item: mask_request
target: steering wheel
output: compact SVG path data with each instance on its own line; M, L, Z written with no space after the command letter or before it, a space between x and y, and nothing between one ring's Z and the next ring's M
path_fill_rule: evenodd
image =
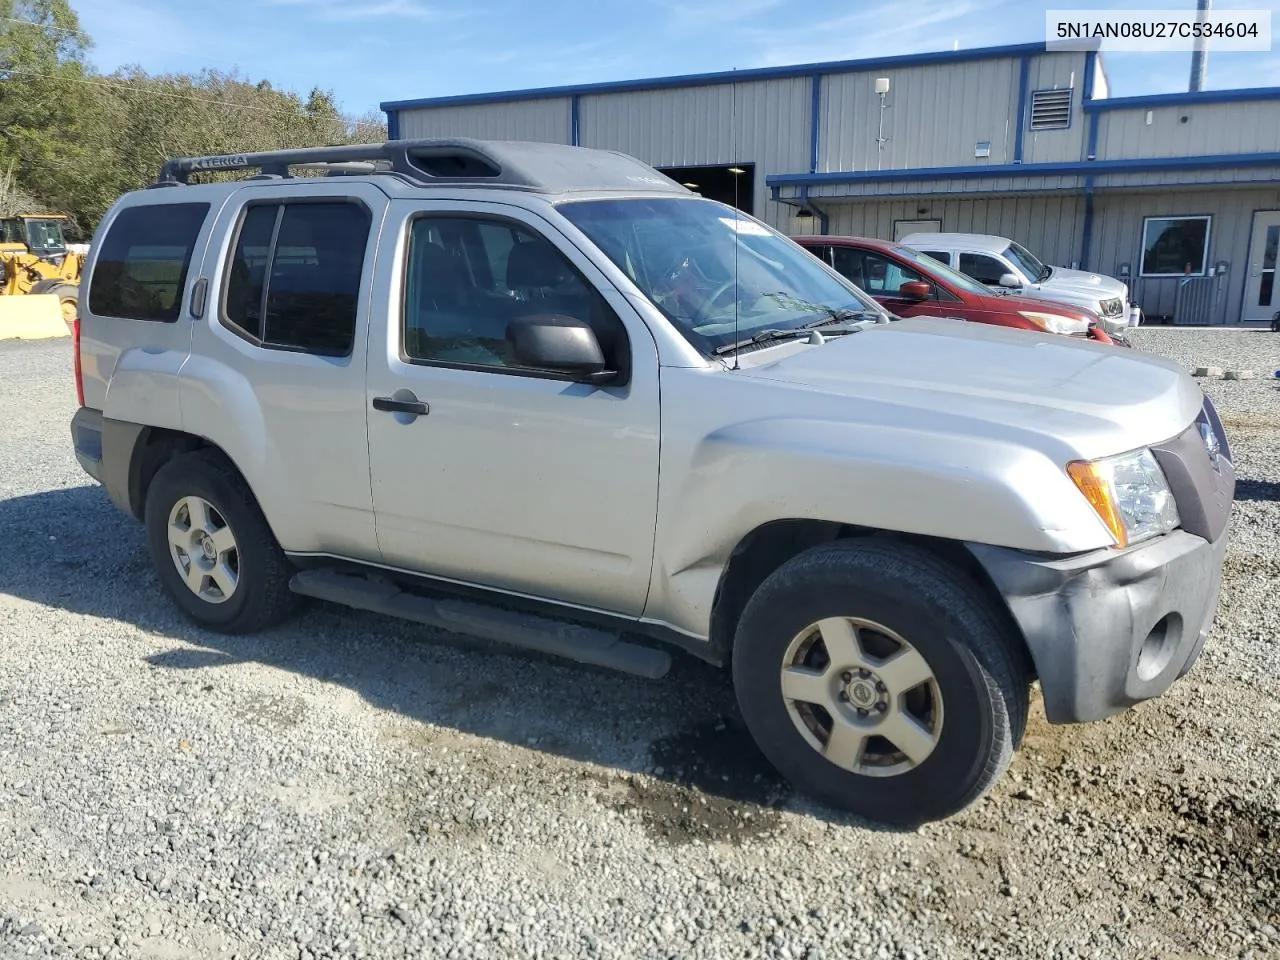
M734 277L727 280L717 287L709 297L705 299L703 306L697 311L691 319L691 324L695 326L699 324L704 318L704 316L720 297L731 288L737 284L737 278Z

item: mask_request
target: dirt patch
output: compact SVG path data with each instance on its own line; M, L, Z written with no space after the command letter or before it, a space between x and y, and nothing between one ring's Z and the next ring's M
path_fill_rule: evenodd
M737 843L772 836L782 827L778 809L790 795L790 788L773 770L744 729L722 718L655 741L651 748L652 776L632 776L622 781L606 782L602 799L615 810L640 818L650 836L665 842L679 845L696 841Z

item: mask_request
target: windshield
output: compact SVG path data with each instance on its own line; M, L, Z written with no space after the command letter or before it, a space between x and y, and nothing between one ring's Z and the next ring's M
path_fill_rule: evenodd
M767 330L792 330L850 318L849 313L888 316L870 297L823 266L818 259L781 234L723 204L706 199L630 198L626 199L570 201L557 207L561 213L591 239L685 335L695 347L708 355Z
M30 219L26 221L28 245L33 252L47 254L65 252L65 245L60 222L56 220Z
M1050 274L1050 269L1031 253L1015 242L1011 242L1010 246L1004 251L1004 256L1016 264L1026 276L1036 281L1044 280Z
M896 245L892 248L894 253L915 263L922 273L931 274L947 281L953 286L968 292L984 296L990 296L991 292L988 288L966 275L959 272L924 253L905 246Z

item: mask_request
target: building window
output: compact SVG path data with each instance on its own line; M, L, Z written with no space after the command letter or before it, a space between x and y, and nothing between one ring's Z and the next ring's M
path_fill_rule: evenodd
M240 227L225 292L223 323L259 346L336 357L350 356L353 345L364 258L371 227L371 215L363 205L347 201L325 202L266 203L249 206Z
M1070 128L1073 88L1066 89L1033 91L1031 97L1031 109L1030 130L1035 131Z
M1201 276L1205 274L1208 261L1211 217L1207 216L1184 216L1180 217L1151 217L1144 218L1141 277Z

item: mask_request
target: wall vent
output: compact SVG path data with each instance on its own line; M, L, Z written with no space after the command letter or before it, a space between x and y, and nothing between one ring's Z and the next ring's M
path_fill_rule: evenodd
M1066 89L1033 91L1031 102L1031 116L1030 127L1031 131L1054 129L1062 129L1070 126L1073 91L1070 87Z

